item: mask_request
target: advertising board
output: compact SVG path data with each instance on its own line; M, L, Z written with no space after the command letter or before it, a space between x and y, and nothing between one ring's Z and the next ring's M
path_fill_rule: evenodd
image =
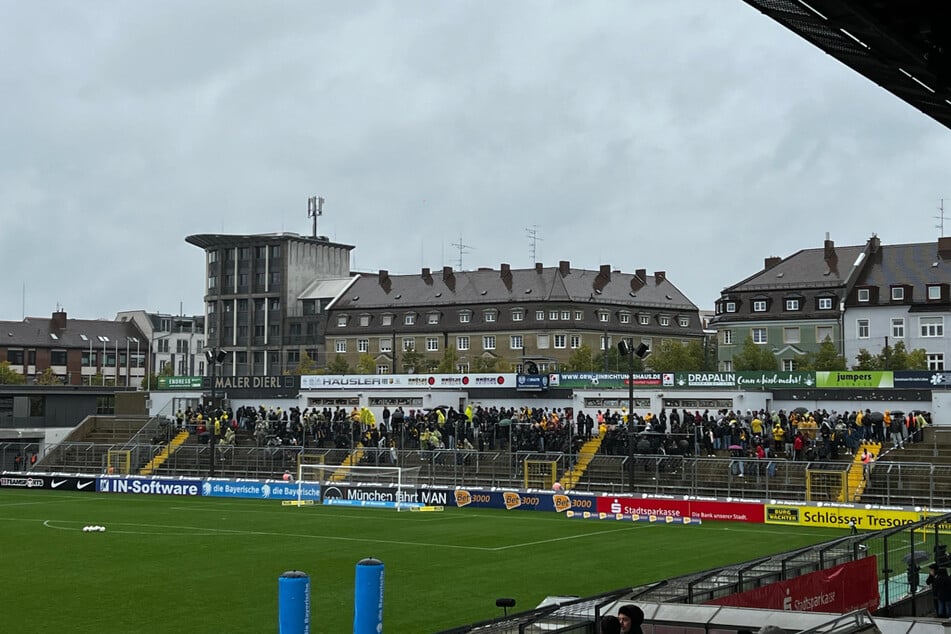
M202 483L201 496L213 497L291 500L297 500L299 488L297 483L278 481L261 481L217 479L207 479ZM300 499L316 501L320 500L320 487L319 483L305 482L300 484Z

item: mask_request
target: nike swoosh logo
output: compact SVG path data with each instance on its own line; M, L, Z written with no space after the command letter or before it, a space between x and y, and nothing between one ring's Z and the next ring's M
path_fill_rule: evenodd
M56 482L58 481L53 480L51 483L51 488L55 489L56 488L57 488L66 482L65 480Z
M77 483L77 490L82 490L86 488L90 485L95 481L88 481L90 482L81 483Z

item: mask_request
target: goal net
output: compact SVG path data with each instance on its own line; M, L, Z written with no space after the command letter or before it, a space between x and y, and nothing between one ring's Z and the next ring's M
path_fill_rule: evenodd
M302 461L298 468L298 492L299 502L304 483L317 482L321 484L321 504L333 505L368 506L404 510L421 506L417 487L420 467L405 468L401 467L333 465L307 463Z

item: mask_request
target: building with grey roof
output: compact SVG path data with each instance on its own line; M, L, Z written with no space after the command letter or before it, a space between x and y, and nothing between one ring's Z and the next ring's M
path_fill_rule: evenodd
M488 366L499 370L518 369L524 358L536 361L541 372L557 370L582 344L594 351L605 350L624 338L656 347L664 338L683 342L704 337L698 308L669 281L663 270L649 276L644 268L628 274L604 265L595 271L573 268L564 260L558 266L515 269L503 263L498 270L483 268L473 271L435 270L423 267L418 275L392 275L384 269L375 274L362 274L327 307L326 357L341 356L352 368L364 353L372 356L377 373L413 371L400 360L407 351L417 352L430 362L439 362L450 347L457 353L456 371L471 372Z
M0 321L0 359L8 361L12 370L25 376L28 382L32 382L48 368L66 385L90 385L94 377L101 376L104 385L138 387L145 375L148 338L132 321L120 321L69 319L65 311L58 310L49 318L26 317L23 321Z
M204 338L205 324L204 315L196 316L175 315L160 313L152 313L142 310L120 311L115 318L120 321L133 321L147 338L149 355L146 360L146 366L150 373L161 373L169 365L174 376L202 376L205 372Z
M739 352L749 337L758 345L768 346L777 357L779 370L792 370L828 338L850 366L861 348L878 355L886 344L904 340L908 349L925 348L931 369L943 369L949 343L944 337L944 322L949 310L948 289L951 238L941 238L938 242L884 246L874 234L865 245L838 247L827 237L822 248L803 249L786 258L770 257L765 259L763 269L722 291L710 325L717 333L719 370L733 371L733 356Z

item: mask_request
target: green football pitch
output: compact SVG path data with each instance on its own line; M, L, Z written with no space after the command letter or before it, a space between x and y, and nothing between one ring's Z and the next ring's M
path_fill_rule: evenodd
M843 535L842 530L723 523L684 526L569 519L552 513L447 508L444 512L424 513L348 507L289 507L273 501L216 498L73 494L3 489L0 493L0 616L4 630L91 633L276 632L278 577L287 570L302 570L310 575L312 632L343 633L352 631L355 564L364 557L374 557L385 563L384 630L397 633L432 632L502 615L494 600L503 596L517 599L516 611L531 609L547 596L588 596L796 548ZM83 533L85 525L105 525L105 533Z

